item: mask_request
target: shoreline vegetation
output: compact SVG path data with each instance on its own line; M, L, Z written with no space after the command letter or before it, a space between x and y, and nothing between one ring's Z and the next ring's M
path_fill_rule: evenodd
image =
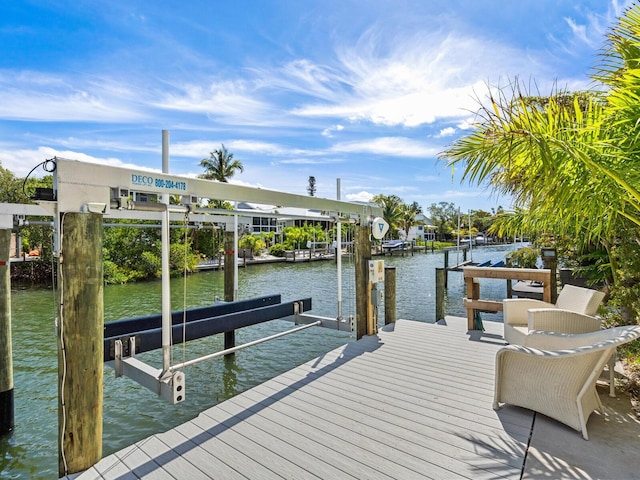
M57 269L57 260L54 258L30 257L11 258L11 284L19 287L34 286L51 287L55 281ZM307 249L301 249L294 251L287 251L280 255L272 255L267 251L254 255L250 253L242 253L242 248L238 258L238 265L242 267L274 263L302 263L314 261L335 261L335 255L331 253L314 251ZM441 251L448 247L455 247L456 243L448 242L428 242L427 246L422 241L421 244L412 246L405 249L385 253L379 245L371 254L376 256L400 255L404 256L416 254ZM208 259L195 264L195 268L189 268L187 273L192 274L212 270L220 269L217 259ZM133 277L121 282L109 281L105 274L105 284L122 284L143 281L151 281L156 280L160 276L147 278ZM172 275L175 276L184 274L184 269L172 269ZM350 255L349 251L342 254Z

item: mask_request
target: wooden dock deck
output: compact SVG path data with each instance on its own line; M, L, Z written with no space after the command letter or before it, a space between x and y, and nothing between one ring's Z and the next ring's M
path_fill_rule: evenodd
M590 441L584 441L579 433L542 415L507 405L496 413L492 408L495 351L503 345L501 323L485 322L486 332L467 332L465 318L447 317L447 327L403 320L373 336L353 342L208 409L193 420L161 434L154 435L101 460L89 470L67 479L282 479L389 479L462 478L565 479L636 478L640 467L640 422L627 395L619 392L616 398L608 397L608 385L599 386L604 413L594 413L589 420Z
M193 420L164 433L154 435L103 459L91 469L70 478L87 479L168 478L329 479L520 478L533 421L533 412L507 406L496 413L492 408L495 351L503 344L500 333L491 331L496 324L489 324L486 332L464 333L464 319L456 319L460 324L456 328L401 320L378 334L344 346L234 397L203 412Z

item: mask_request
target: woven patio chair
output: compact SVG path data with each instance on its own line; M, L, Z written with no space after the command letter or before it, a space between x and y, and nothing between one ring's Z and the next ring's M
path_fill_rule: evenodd
M524 346L516 345L509 345L502 348L496 353L495 374L495 387L493 409L499 409L501 402L526 408L543 414L581 432L584 439L588 440L586 421L595 409L603 410L596 388L596 382L604 366L618 346L640 337L640 325L619 327L582 334L561 334L545 331L532 331L527 337Z
M598 320L589 319L585 316L593 317L604 298L605 294L599 291L571 285L565 285L562 289L555 304L544 302L539 300L522 298L516 299L503 299L504 337L505 341L510 344L522 344L529 330L548 330L563 333L583 333L601 328ZM543 328L535 323L539 321L546 326ZM583 316L574 315L570 313L565 314L562 312L574 312ZM530 315L532 309L540 310ZM530 319L534 320L534 324L529 325ZM580 322L584 320L588 323L581 325Z

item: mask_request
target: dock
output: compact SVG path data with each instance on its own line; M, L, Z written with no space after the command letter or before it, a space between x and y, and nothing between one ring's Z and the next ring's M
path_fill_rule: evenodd
M526 409L507 406L496 412L492 408L495 352L503 345L502 324L485 321L485 331L466 331L466 318L446 317L444 325L402 320L381 329L377 334L345 345L206 410L192 420L166 432L154 435L107 457L82 474L64 477L70 479L188 478L193 479L384 479L467 478L471 479L572 478L625 478L624 473L638 473L640 422L625 410L624 397L608 399L605 387L601 396L608 415L593 414L589 421L590 441L584 441L578 432ZM624 448L615 440L621 436Z

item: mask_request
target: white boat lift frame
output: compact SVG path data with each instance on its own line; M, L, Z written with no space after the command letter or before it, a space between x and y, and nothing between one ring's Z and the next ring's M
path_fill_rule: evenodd
M225 211L194 207L199 199L241 201L273 206L302 208L323 211L337 222L355 222L361 225L371 225L375 217L381 216L381 209L377 206L288 193L149 171L102 165L55 157L53 201L39 201L40 207L24 209L23 213L11 212L20 215L41 215L43 206L54 218L54 250L58 253L61 232L59 226L61 215L67 212L88 212L101 214L106 217L136 219L162 219L162 287L163 293L162 316L163 369L156 369L132 357L120 357L116 362L116 375L125 374L172 403L182 402L185 397L185 375L179 369L189 364L223 355L232 351L220 352L176 366L170 366L171 330L171 318L168 263L169 251L169 226L171 219L183 219L188 212L190 220L223 223L226 229L238 228L238 216L249 213L235 210ZM233 351L312 326L328 323L341 330L351 330L351 325L342 325L341 310L336 320L305 315L294 315L298 319L307 324L247 345L235 346ZM132 202L130 198L132 192L158 195L163 203ZM168 205L169 195L177 195L181 200L181 205ZM8 223L7 212L0 210L0 223Z

